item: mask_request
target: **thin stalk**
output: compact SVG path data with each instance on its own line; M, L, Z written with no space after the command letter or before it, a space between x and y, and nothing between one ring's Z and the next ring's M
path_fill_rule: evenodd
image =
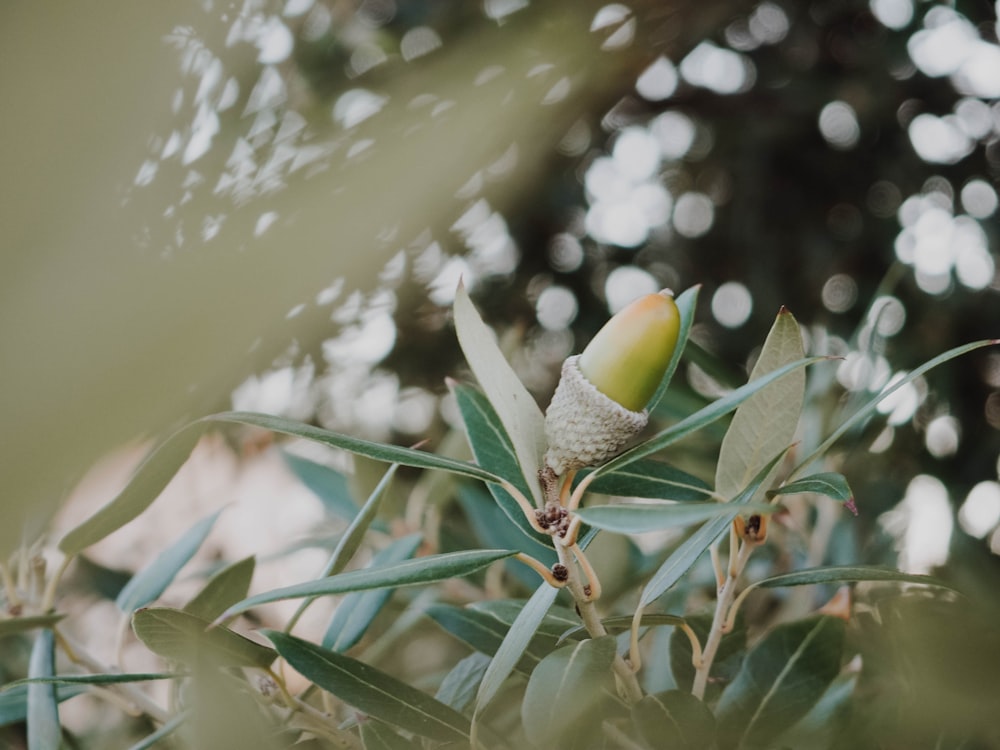
M739 577L746 565L754 546L750 544L743 544L737 553L735 549L731 550L731 558L728 576L719 595L713 620L703 651L701 665L697 667L691 693L699 700L703 699L712 665L723 635L726 631L729 611L735 596Z
M170 714L146 695L143 691L128 683L121 683L104 689L119 693L141 711L157 722L163 724L170 720ZM54 627L55 635L63 650L72 661L85 667L93 673L98 674L110 674L117 671L95 659L81 644L75 642Z
M587 597L580 579L579 570L568 549L560 545L555 545L560 561L569 571L567 586L574 598L581 620L592 638L599 638L608 634L596 609L595 602ZM625 694L626 700L630 703L638 702L644 696L635 674L620 654L616 654L612 664L612 668Z

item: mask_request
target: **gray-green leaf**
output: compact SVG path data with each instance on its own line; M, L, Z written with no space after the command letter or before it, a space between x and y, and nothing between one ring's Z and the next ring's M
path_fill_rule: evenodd
M480 684L477 695L475 713L480 713L492 700L511 673L519 663L541 622L554 602L559 590L543 582L522 608L503 639Z
M650 748L670 748L674 750L699 750L713 746L715 730L715 718L707 706L688 692L677 690L671 690L646 696L633 706L632 715L637 731Z
M852 499L853 495L846 479L842 474L835 472L822 472L786 484L769 492L769 496L802 493L812 493L824 495L838 501L845 503Z
M730 503L705 502L665 503L622 503L613 505L593 506L579 510L578 515L587 523L594 527L619 533L634 534L649 532L690 525L719 517L731 519L740 514L747 513L765 514L778 510L775 506L764 504L743 505L734 508Z
M170 608L146 608L133 613L132 624L135 634L151 651L165 658L188 665L209 662L221 667L252 667L267 668L277 656L271 648L253 641L223 626L211 626L209 621L184 611Z
M539 748L574 747L581 734L593 730L593 721L599 721L597 708L611 679L611 667L616 654L616 641L612 636L568 644L551 653L535 668L529 680L522 705L522 720L527 738Z
M217 511L194 525L173 544L159 555L146 567L134 575L120 592L116 600L116 605L124 612L128 613L146 605L158 598L174 579L179 571L196 553L210 532L212 527L221 511Z
M724 497L731 497L741 490L769 459L792 442L798 423L805 391L805 372L798 368L757 392L739 406L723 440L716 472L716 491ZM791 313L782 307L766 339L750 378L751 382L805 356L800 329ZM770 484L777 465L770 476L766 477L755 497L760 497Z
M716 713L718 718L720 739L726 748L754 748L763 747L806 715L821 697L840 670L845 628L845 622L825 615L777 626L748 654L739 673L722 694Z
M393 588L382 588L370 591L356 592L349 594L339 603L322 642L322 647L340 652L346 651L359 641L393 592ZM369 568L375 568L392 565L411 558L421 544L423 537L418 533L397 540L374 555Z
M460 284L455 296L454 313L456 331L460 345L471 368L502 423L512 443L525 483L531 490L536 505L541 505L541 493L537 478L546 444L543 414L533 398L521 382L496 344L494 334L482 320L470 299L464 285Z
M255 567L255 557L249 556L224 568L213 576L199 592L184 606L183 611L211 621L229 607L247 596Z
M516 552L508 550L472 550L434 555L376 568L367 568L277 589L247 598L229 608L218 620L225 621L256 606L282 600L345 593L389 587L399 587L423 584L468 575L484 568L496 561L512 556Z
M58 750L61 743L61 730L55 685L44 682L32 682L27 689L27 738L28 750ZM39 631L34 641L29 663L29 677L35 679L48 678L54 675L55 647L54 631L46 628Z
M320 647L280 631L264 630L263 634L270 639L279 653L290 665L315 684L365 713L418 735L441 741L468 739L470 732L470 720L429 695L365 663Z

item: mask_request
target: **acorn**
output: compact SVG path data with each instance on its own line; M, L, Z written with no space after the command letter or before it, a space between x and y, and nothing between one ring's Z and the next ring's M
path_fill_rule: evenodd
M590 342L581 355L568 357L563 364L561 378L545 417L545 431L548 442L545 463L557 476L578 468L596 465L618 454L632 438L646 426L649 417L645 408L656 391L674 354L680 331L680 314L669 289L646 295L632 302L612 317Z

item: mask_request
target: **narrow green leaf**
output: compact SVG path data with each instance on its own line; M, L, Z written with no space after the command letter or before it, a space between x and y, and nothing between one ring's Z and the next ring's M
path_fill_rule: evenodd
M748 398L790 372L829 358L826 357L811 357L790 363L740 387L672 426L664 430L599 467L593 472L599 476L604 476L660 451L672 444L730 413Z
M68 557L72 557L120 528L143 513L160 494L178 470L187 460L205 429L205 425L193 423L174 433L147 455L124 489L110 502L86 520L63 536L58 545L60 550Z
M473 550L434 555L385 566L352 571L329 577L281 588L250 597L230 607L217 621L225 621L256 606L282 600L353 592L380 588L409 586L440 581L445 579L465 576L478 571L497 561L517 554L509 550Z
M480 683L492 658L484 653L477 651L459 661L449 672L442 681L436 694L435 698L461 713L471 704L474 699Z
M341 572L355 555L376 516L382 500L398 468L399 464L393 464L384 474L370 494L367 500L345 531L324 568L322 576L331 576ZM308 597L301 603L284 629L290 632L304 612L316 598Z
M708 521L692 534L667 558L644 588L640 600L640 606L648 606L677 582L720 535L727 530L733 518L744 509L739 507L747 504L767 477L772 469L782 458L786 452L786 448L763 467L744 490L727 504L735 509L732 516L720 516Z
M416 468L434 469L488 482L499 481L499 477L473 464L418 450L356 438L280 417L247 412L224 412L205 417L201 421L243 424L259 427L275 432L305 439L387 463L395 463Z
M357 592L349 594L339 603L322 642L322 647L340 652L348 650L360 640L393 592L393 588L382 588L370 591ZM392 565L410 559L419 547L424 537L418 533L397 540L373 556L369 569Z
M822 583L866 582L879 581L919 584L959 591L948 583L930 576L904 573L894 569L875 566L827 566L807 569L774 576L757 582L751 585L767 588L794 586Z
M684 501L710 500L713 493L709 485L699 478L661 461L642 459L609 474L601 476L589 485L589 492L615 496ZM577 483L593 470L586 469L579 472L575 481Z
M686 348L695 314L700 285L690 288L681 293L674 301L680 314L680 325L674 353L658 388L647 407L650 414L654 411L664 396L668 388Z
M346 477L334 469L283 450L282 455L288 467L299 480L320 499L327 511L347 521L352 521L359 508L352 498Z
M701 701L688 692L679 690L670 690L653 695L647 695L632 707L632 718L637 731L647 745L653 748L670 748L674 750L699 750L713 746L715 730L715 719L709 708Z
M40 627L50 627L54 625L64 618L66 614L56 613L51 614L16 617L5 619L0 619L0 638L25 632Z
M360 724L360 734L364 750L419 750L421 746L419 743L403 737L386 724L375 719L368 718Z
M493 332L482 320L463 285L459 284L454 303L454 318L458 340L469 365L499 417L513 445L520 469L536 505L541 506L541 493L537 478L546 446L543 414L531 395L520 381L496 344Z
M393 464L386 472L362 507L341 537L324 571L324 576L331 576L342 572L356 553L363 539L376 515L387 490L398 468L398 464Z
M616 640L612 637L606 637L567 644L547 656L535 669L529 679L522 705L522 722L528 739L538 747L574 747L576 738L593 732L595 722L600 722L598 707L611 680L611 667L616 654Z
M748 654L739 673L722 694L717 710L720 738L725 738L723 747L754 748L764 746L805 716L821 697L840 670L845 628L845 623L837 617L820 616L777 626Z
M479 687L476 702L475 714L480 714L492 700L511 673L519 663L541 622L554 602L559 590L543 582L520 611L504 638L488 668Z
M158 598L174 579L183 566L194 556L210 532L221 511L220 510L195 524L170 547L164 551L147 566L136 574L123 588L116 599L116 604L121 611L128 613L146 605Z
M741 404L735 413L723 440L717 465L715 489L722 496L729 497L740 491L771 457L792 442L797 428L805 391L805 372L801 369L796 369L757 392ZM804 349L800 329L794 317L782 307L769 333L750 377L750 382L804 357ZM760 499L769 487L774 474L778 469L777 464L757 492L755 499Z
M58 750L61 743L61 729L55 685L43 682L33 682L27 686L27 742L28 750ZM54 632L50 629L41 629L36 636L31 653L29 664L29 677L35 679L44 679L54 675L55 647Z
M171 672L165 673L125 673L53 675L45 677L34 677L17 680L0 687L0 692L16 688L21 685L34 684L73 685L101 685L153 681L168 679L177 679L185 677L187 673Z
M175 715L158 729L130 747L128 750L146 750L156 744L170 735L183 725L188 718L187 712L182 712Z
M26 721L28 710L28 685L22 684L8 690L0 691L0 727L6 726ZM57 702L62 702L83 693L87 692L87 687L82 685L73 685L61 686L57 685L55 689Z
M525 481L512 444L491 404L483 394L474 388L451 382L450 386L462 417L469 445L478 464L486 470L506 478L528 498L532 498L532 491ZM507 490L497 484L487 483L489 492L514 527L543 546L551 546L551 538L535 531L527 521L521 508Z
M267 668L277 656L271 648L253 641L223 626L211 626L209 621L184 611L170 608L147 608L136 611L132 618L132 626L137 637L153 652L167 659L190 665L208 662L221 667L250 667Z
M504 622L493 614L468 607L464 608L440 604L435 604L427 608L426 614L444 630L483 654L494 656L498 651L511 627L510 622ZM514 669L527 675L556 646L557 640L553 635L536 632L524 649L522 656L515 665Z
M424 737L443 741L468 739L470 731L469 719L423 692L365 663L322 648L280 631L264 630L264 634L271 640L280 655L296 670L320 687L363 712L388 723Z
M830 447L852 427L875 411L879 403L897 390L934 368L953 359L981 348L1000 344L1000 339L989 339L974 342L951 349L929 360L875 396L848 418L821 444L810 454L800 461L789 477L795 478L814 461L828 451Z
M651 532L688 525L720 517L731 519L738 515L748 513L766 514L774 512L778 508L768 504L741 505L735 508L732 503L705 502L689 502L685 503L624 503L612 505L594 506L581 509L577 513L587 523L597 528L619 533L632 534Z
M768 496L804 493L812 493L824 495L841 502L848 502L853 496L846 478L842 474L834 472L819 473L788 483L769 492Z
M201 590L183 607L184 611L207 620L212 620L229 607L247 596L255 567L255 557L249 556L224 568L213 576Z

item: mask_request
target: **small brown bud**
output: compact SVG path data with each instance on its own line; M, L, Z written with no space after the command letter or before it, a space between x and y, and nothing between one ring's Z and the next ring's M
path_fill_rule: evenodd
M569 572L567 567L560 563L554 563L551 569L553 576L557 581L563 582L569 579Z
M763 544L766 541L768 517L765 515L753 514L746 518L739 516L734 520L736 531L739 537L744 541L750 544L757 545Z

